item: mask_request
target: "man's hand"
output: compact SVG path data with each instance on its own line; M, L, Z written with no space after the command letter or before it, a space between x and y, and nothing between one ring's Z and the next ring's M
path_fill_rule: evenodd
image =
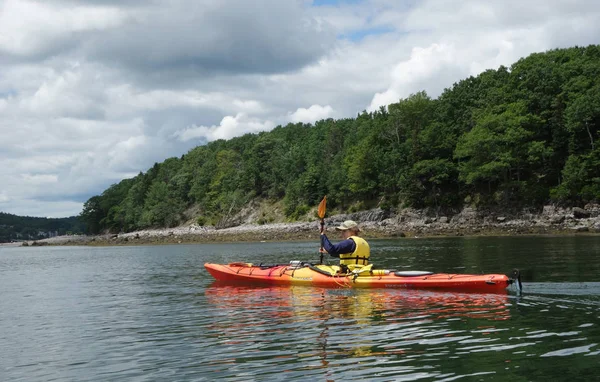
M319 252L323 254L327 254L328 253L324 248L320 248L319 251Z

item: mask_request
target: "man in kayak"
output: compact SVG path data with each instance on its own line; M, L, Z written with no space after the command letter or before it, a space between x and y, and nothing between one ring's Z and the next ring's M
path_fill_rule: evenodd
M370 248L367 242L358 235L361 231L357 223L351 220L347 220L334 229L341 231L344 240L334 245L330 241L322 228L321 231L321 238L324 251L334 257L340 258L340 267L343 273L365 266L369 264Z

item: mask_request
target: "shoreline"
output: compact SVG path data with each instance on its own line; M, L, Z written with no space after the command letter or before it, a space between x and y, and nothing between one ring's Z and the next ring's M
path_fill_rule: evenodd
M535 214L524 212L516 216L500 216L489 213L483 213L467 207L451 217L443 216L429 216L425 211L406 209L397 214L391 214L379 209L359 212L352 214L337 215L326 218L327 234L332 238L338 237L334 227L346 220L356 220L363 231L362 236L368 239L413 237L502 236L546 235L591 235L600 234L600 205L588 205L584 209L576 208L565 209L552 206L545 207L541 213ZM86 236L82 235L64 236L24 242L22 246L82 246L147 245L239 242L256 242L306 240L319 240L319 222L316 220L309 222L258 224L247 223L232 227L219 229L194 225L183 226L171 228L151 229L127 233Z

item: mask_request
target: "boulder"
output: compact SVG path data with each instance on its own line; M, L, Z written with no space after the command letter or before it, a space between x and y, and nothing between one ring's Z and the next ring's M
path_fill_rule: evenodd
M552 205L546 205L545 207L544 205L542 212L542 216L551 216L556 214L556 207Z
M399 223L409 222L414 221L421 219L421 214L419 211L412 208L407 208L402 210L397 214L396 218Z
M465 207L459 214L455 215L452 219L452 223L467 223L476 221L477 217L477 210L473 208L469 207Z
M381 209L382 208L377 208L371 210L354 213L350 215L350 219L359 222L379 222L384 220L389 217L389 212Z
M588 218L592 215L591 214L590 212L578 207L574 207L572 211L574 218L579 219L583 219Z
M590 203L589 203L584 206L584 210L590 213L590 217L599 217L600 215L600 204Z

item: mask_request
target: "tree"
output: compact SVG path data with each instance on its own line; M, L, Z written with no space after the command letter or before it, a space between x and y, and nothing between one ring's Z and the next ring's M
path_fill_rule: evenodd
M171 198L169 195L169 187L165 182L158 180L151 185L146 198L143 212L141 216L141 225L147 227L170 227L175 225L179 220L179 216L173 211L179 211L181 207L176 199Z
M103 219L104 215L103 211L101 207L101 196L93 196L84 203L82 212L79 216L82 221L87 225L87 229L89 233L95 234L99 233L101 229L100 222Z
M534 130L538 128L540 121L536 116L527 113L524 103L513 103L505 106L502 112L496 113L494 108L489 108L481 113L477 118L477 124L472 130L460 138L455 151L455 158L459 160L459 179L468 185L473 186L476 192L487 193L488 197L493 195L498 189L502 194L494 197L506 203L508 199L523 197L524 188L529 175L529 164L531 149L540 143L532 140Z

